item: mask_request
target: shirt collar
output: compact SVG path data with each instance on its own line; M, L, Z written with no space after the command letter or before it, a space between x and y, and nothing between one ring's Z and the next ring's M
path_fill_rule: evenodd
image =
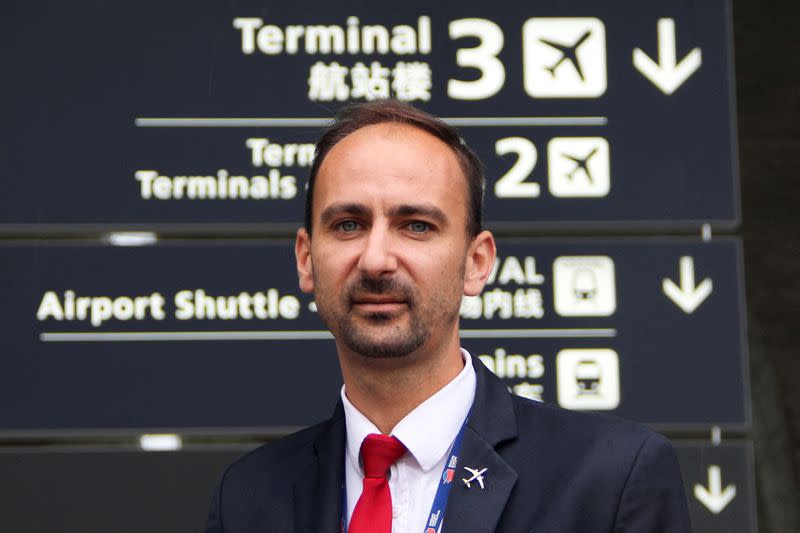
M403 443L425 473L433 468L449 450L467 415L473 402L475 393L476 378L469 353L462 348L461 353L465 364L460 373L450 382L418 406L399 422L391 433ZM357 410L348 399L343 385L341 395L346 420L347 452L353 464L360 469L359 456L361 444L366 436L371 433L380 433L376 426Z

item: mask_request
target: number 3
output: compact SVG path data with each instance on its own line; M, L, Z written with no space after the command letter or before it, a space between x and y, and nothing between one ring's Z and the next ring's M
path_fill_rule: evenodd
M496 94L503 86L505 79L505 71L502 62L496 57L502 49L504 44L504 37L501 28L493 22L485 19L473 18L453 20L449 25L449 34L452 39L457 39L470 36L479 38L480 43L477 47L459 49L456 54L456 62L458 66L475 68L481 71L481 77L474 81L465 81L450 79L447 86L448 96L455 99L468 100L476 100L488 98Z

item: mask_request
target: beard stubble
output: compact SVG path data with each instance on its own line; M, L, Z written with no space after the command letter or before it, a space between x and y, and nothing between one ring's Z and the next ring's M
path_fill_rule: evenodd
M421 347L431 338L433 327L440 324L450 324L458 319L460 302L451 304L450 299L455 299L447 290L437 291L429 296L429 301L423 301L417 290L408 283L394 277L371 278L362 274L333 295L319 285L315 276L315 287L321 287L315 295L319 315L338 341L343 342L347 348L367 358L397 358L407 356ZM388 296L402 300L407 308L396 313L375 313L356 315L353 310L354 302L359 295ZM407 314L407 324L392 324L399 314Z

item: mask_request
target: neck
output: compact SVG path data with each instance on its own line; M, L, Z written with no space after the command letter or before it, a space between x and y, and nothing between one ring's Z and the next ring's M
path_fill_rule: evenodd
M456 334L454 341L443 350L436 353L413 353L399 358L371 358L343 350L339 346L339 357L348 400L384 434L389 434L399 421L455 378L464 366Z

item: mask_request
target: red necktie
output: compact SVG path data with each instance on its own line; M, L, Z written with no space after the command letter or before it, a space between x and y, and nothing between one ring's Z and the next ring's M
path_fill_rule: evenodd
M371 434L366 437L361 446L360 454L364 468L363 490L357 502L351 518L348 533L391 533L392 525L392 508L391 495L387 477L390 466L405 453L406 447L395 437L377 434Z

